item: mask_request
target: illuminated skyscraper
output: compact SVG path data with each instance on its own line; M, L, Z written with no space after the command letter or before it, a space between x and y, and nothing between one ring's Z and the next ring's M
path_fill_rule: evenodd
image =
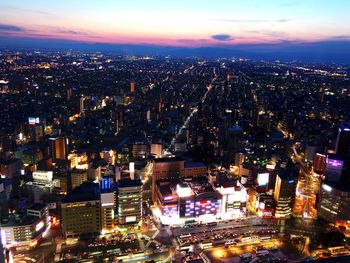
M66 238L69 237L78 237L82 235L99 234L101 230L100 210L101 204L100 194L99 189L99 185L95 183L89 182L85 182L70 193L61 200L61 226L62 232Z
M298 169L289 163L284 169L282 164L278 170L278 174L276 178L274 193L274 198L276 205L275 213L275 217L290 217L292 210L292 206L294 202L298 172Z
M118 220L119 224L137 223L140 221L142 214L142 184L140 180L123 179L123 180L118 181L117 199L118 205Z
M116 222L115 212L116 206L116 192L111 189L104 189L106 190L102 190L100 198L101 198L101 223L102 233L107 232L108 232L114 229Z
M55 162L57 160L65 160L67 159L68 151L68 139L64 137L57 137L53 138L49 138L49 156L52 157L53 162Z

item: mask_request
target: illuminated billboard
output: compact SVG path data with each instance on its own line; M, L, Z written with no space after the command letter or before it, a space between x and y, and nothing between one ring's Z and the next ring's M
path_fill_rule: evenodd
M264 186L268 184L269 180L269 173L259 173L257 179L258 185L260 186Z
M327 158L327 168L335 169L340 170L343 168L343 161L341 160L339 160Z
M128 216L125 218L125 222L128 223L136 222L137 221L137 217L135 216Z
M53 172L51 171L36 171L34 172L33 173L33 177L34 181L42 183L51 183L53 179Z
M28 121L29 125L32 125L39 124L40 120L39 117L28 117Z

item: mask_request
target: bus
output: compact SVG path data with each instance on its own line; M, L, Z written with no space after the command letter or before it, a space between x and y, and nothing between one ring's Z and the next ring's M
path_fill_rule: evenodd
M204 249L211 248L213 245L213 243L209 240L205 241L204 240L201 244L201 248Z
M179 236L180 239L187 238L191 237L191 234L184 234Z
M259 240L260 238L260 241L266 241L271 239L271 236L260 236Z
M246 236L248 237L243 237L241 238L241 242L246 243L259 241L259 237L257 236Z

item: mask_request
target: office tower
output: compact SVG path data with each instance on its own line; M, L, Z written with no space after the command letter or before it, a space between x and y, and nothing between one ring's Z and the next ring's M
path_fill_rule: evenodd
M152 143L151 146L151 154L155 156L157 158L158 158L162 157L163 151L163 145L160 143Z
M84 102L85 98L83 97L84 96L80 97L80 114L83 114L84 112L84 108L85 110L84 106Z
M135 84L136 83L132 82L130 84L130 92L133 93L135 92Z
M109 232L113 230L117 222L117 218L115 213L116 207L116 194L113 190L109 188L110 189L102 189L101 192L100 200L101 204L101 225L102 233L104 233Z
M277 176L275 185L274 194L274 198L276 205L275 213L275 217L288 217L291 215L291 211L295 194L296 186L296 179L294 175L287 170L280 170Z
M99 234L101 230L100 218L100 202L101 204L99 186L97 183L90 182L86 182L81 185L75 189L61 200L60 208L61 214L61 228L63 233L66 238L71 237L78 237L84 235L88 235Z
M140 180L123 179L118 181L117 188L118 217L119 224L138 223L142 216L142 184Z
M67 159L68 151L68 138L62 137L57 137L53 138L49 138L49 156L52 157L53 162L55 162L58 160L65 160Z
M350 123L344 123L339 127L338 134L336 144L336 154L343 157L350 157Z
M87 170L73 169L71 172L71 185L72 189L73 189L79 186L83 183L88 181L88 179Z
M148 156L149 152L149 147L147 142L145 141L135 141L132 146L132 154L134 158L146 158Z

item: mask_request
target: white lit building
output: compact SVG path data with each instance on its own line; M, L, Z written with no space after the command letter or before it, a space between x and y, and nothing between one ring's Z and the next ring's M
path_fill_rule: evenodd
M50 220L47 206L43 204L35 204L27 209L27 214L11 214L6 221L1 222L1 239L2 243L6 248L17 247L25 247L28 249L35 247L40 239L45 236L50 227Z

